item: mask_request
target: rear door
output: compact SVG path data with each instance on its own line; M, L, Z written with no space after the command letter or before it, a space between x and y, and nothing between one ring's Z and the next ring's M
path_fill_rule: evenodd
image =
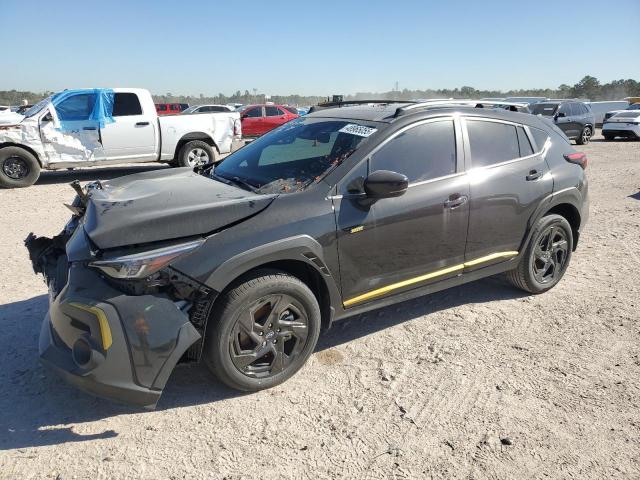
M157 124L154 112L144 112L138 94L131 92L115 92L114 97L113 118L115 122L106 124L101 130L101 136L106 158L108 160L147 161L157 160Z
M462 144L459 127L451 117L415 123L402 129L385 142L338 184L338 193L342 194L335 202L342 291L345 307L350 307L456 276L462 272L469 211L468 201L469 186L462 168ZM363 179L375 170L391 170L407 175L410 183L407 192L401 197L377 200L374 204L362 204L361 191Z
M265 112L264 129L262 133L265 133L275 128L280 125L284 124L287 120L286 114L280 109L276 106L271 105L267 105L265 108Z
M469 226L465 258L466 270L472 270L503 261L515 256L519 250L531 219L540 202L552 192L553 182L545 159L546 151L542 146L534 152L528 127L498 120L466 117L463 121L465 137L465 147L470 188L470 207Z

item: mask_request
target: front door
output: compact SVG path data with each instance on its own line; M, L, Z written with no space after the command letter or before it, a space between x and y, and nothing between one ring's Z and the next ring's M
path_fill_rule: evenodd
M70 94L50 108L49 113L43 115L40 121L41 142L51 148L44 148L50 163L89 163L103 158L103 151L99 134L99 123L91 118L96 102L97 96L95 92L81 92L74 94Z
M576 135L576 124L571 105L570 103L562 103L559 107L557 112L556 123L559 128L564 132L567 137L571 138Z
M263 122L264 124L263 110L262 106L254 106L256 107L251 107L242 112L241 121L242 127L242 131L245 136L254 136L261 135L264 129Z
M342 294L345 307L355 306L390 295L432 283L461 274L464 256L469 210L468 202L469 188L462 166L460 131L451 117L414 124L401 130L348 175L338 187L343 196L335 201ZM405 174L410 182L407 192L401 197L378 200L372 204L363 201L361 192L363 179L367 174L377 170L390 170Z
M534 150L526 129L520 125L499 121L467 118L464 122L467 133L468 160L467 168L470 185L470 216L465 259L467 270L480 268L512 258L518 253L531 218L541 201L552 192L553 182L545 158L545 141L539 140L540 147ZM546 132L538 131L546 140Z
M106 159L110 160L137 161L153 161L157 159L157 148L156 127L157 123L156 116L153 112L143 112L138 96L132 92L115 92L112 116L115 122L105 124L101 129L101 135Z

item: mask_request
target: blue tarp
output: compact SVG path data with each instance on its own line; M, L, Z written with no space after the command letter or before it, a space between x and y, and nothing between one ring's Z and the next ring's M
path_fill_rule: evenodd
M112 89L77 89L73 90L67 90L55 94L51 97L51 101L55 108L60 125L60 131L78 130L78 122L82 122L82 126L94 126L100 128L104 128L105 124L114 123L113 114L114 93Z

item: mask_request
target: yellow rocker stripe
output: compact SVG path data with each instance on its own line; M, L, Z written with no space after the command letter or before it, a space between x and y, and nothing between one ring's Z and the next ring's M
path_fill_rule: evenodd
M72 302L68 304L80 310L93 314L98 320L99 326L102 342L103 349L105 350L109 349L112 344L112 336L109 324L106 317L105 313L99 308L95 306L90 306L78 303Z
M508 251L504 252L498 252L460 264L409 279L376 289L350 299L343 302L344 307L348 307L361 302L384 295L394 290L405 287L451 273L462 270L466 267L472 267L493 260L503 258L509 258L518 255L518 251Z

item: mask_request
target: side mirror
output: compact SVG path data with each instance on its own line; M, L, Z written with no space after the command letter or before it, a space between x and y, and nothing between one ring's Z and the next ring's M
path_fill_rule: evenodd
M392 198L402 196L406 191L408 187L408 178L404 175L396 172L384 170L378 170L370 174L364 181L364 190L368 198L375 199Z
M566 117L566 114L564 112L560 112L556 114L556 118L561 118Z

